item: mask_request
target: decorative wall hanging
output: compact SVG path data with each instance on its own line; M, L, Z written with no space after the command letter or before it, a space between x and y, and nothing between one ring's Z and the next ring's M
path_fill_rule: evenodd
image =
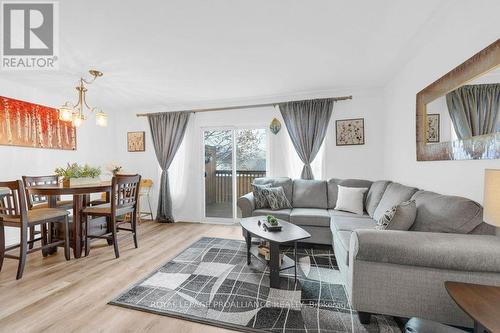
M427 142L430 143L435 143L440 142L440 114L428 114L427 117Z
M276 118L274 118L271 123L269 127L272 133L276 135L280 130L281 129L281 125L280 121Z
M53 149L70 150L76 150L76 131L71 122L60 121L57 109L18 100L0 96L0 145L18 146Z
M143 131L141 132L128 132L127 134L127 138L128 152L144 152L145 150L145 132Z
M354 119L336 120L336 146L355 145L361 145L365 144L364 127L364 118L357 118L359 119Z

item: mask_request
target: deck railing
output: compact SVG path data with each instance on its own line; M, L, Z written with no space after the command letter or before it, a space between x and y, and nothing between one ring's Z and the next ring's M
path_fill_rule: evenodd
M232 170L215 170L215 177L207 175L206 184L206 189L207 203L214 203L231 202L232 188ZM236 175L237 197L239 197L247 193L252 191L252 183L255 178L263 177L267 176L265 171L237 170Z

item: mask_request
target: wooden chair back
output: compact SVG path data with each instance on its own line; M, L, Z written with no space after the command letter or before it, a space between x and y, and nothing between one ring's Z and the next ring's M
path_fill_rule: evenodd
M27 224L27 205L25 195L25 189L22 180L15 180L17 181L0 182L0 187L8 188L11 192L0 197L0 221L3 216L8 216L12 218L19 218L23 225Z
M59 179L57 175L51 175L47 176L24 176L22 177L25 188L32 186L41 185L49 185L58 184ZM26 188L26 196L28 199L28 207L31 209L34 205L48 202L48 197L41 195L30 194ZM56 199L59 200L59 198Z
M141 179L141 175L115 175L112 180L111 208L112 214L116 215L116 211L121 208L128 208L133 209L134 213L135 213L137 205L139 193L139 187Z

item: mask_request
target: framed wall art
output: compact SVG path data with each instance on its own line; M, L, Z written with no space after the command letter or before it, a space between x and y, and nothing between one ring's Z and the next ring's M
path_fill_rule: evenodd
M0 96L0 145L28 147L49 149L72 150L76 150L76 128L72 125L71 121L67 122L59 120L59 113L57 109L14 99Z
M138 132L128 132L127 135L127 142L128 152L144 152L145 150L145 133L144 131L140 131Z
M361 145L365 144L364 125L364 118L359 118L355 119L336 120L336 145L339 146L357 145Z
M440 114L428 114L427 117L427 142L430 143L436 143L440 142Z

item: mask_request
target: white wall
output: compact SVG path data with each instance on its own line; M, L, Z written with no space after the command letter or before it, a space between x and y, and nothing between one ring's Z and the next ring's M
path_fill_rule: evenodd
M23 147L0 146L0 175L2 180L11 180L20 179L24 175L44 175L53 174L56 167L63 166L69 162L87 163L96 166L103 166L111 162L110 157L113 153L115 140L112 125L115 117L110 113L110 127L106 128L97 127L90 119L77 130L77 151L43 149ZM57 107L62 104L67 98L58 94L47 94L40 90L17 86L12 82L0 81L1 95L38 104ZM6 242L10 244L18 241L17 229L6 228Z
M203 213L202 208L202 166L203 148L201 143L202 129L206 127L260 127L267 128L274 117L278 118L282 124L282 129L276 136L268 131L268 145L269 151L268 172L269 176L286 176L298 179L303 166L290 141L282 118L278 110L272 107L250 109L197 113L192 115L184 140L170 168L169 175L173 200L175 219L186 221L201 221ZM312 166L316 179L326 179L334 177L377 179L383 178L383 144L384 122L380 115L384 108L381 89L350 91L354 96L353 100L336 103L324 146ZM118 119L115 133L117 140L116 153L116 163L123 165L126 171L139 172L143 177L153 179L155 186L153 193L153 203L156 208L159 177L160 173L153 148L146 118L138 118L133 114L124 114ZM365 118L365 128L366 144L361 146L337 147L335 143L335 119L358 118ZM126 131L146 131L146 153L128 153L126 145Z
M498 17L500 3L488 10L472 1L457 1L450 5L447 14L435 29L432 39L426 40L423 47L417 50L413 58L388 85L385 92L387 109L385 114L386 124L384 169L386 177L406 184L444 193L464 196L482 202L484 168L500 168L500 160L416 162L415 133L415 97L418 92L497 39L500 28Z
M382 89L369 89L365 90L358 90L352 91L353 99L347 102L339 102L334 105L334 110L325 143L325 179L334 178L357 178L373 180L379 180L385 177L383 166L384 164L384 141L385 123L383 115L385 108ZM336 146L336 142L335 121L341 119L350 119L352 118L364 118L365 134L365 144L356 146Z

